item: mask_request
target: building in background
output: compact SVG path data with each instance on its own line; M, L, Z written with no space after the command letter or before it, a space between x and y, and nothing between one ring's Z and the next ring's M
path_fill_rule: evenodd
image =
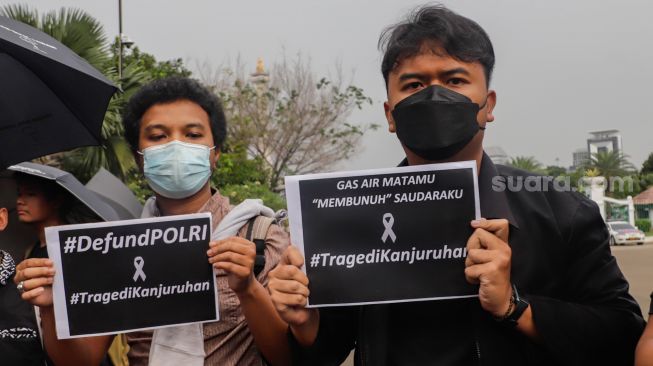
M600 131L590 132L591 137L587 141L587 149L590 155L590 156L599 152L610 152L615 151L623 153L622 139L620 134L618 130L606 130L604 131Z
M571 168L570 169L571 171L575 171L579 168L581 168L588 163L590 159L590 155L588 149L584 149L580 148L573 152L573 163Z
M507 165L510 163L510 159L503 149L497 146L490 146L483 149L490 158L494 164Z
M588 132L591 136L587 140L587 149L580 148L573 152L573 163L569 170L574 171L588 163L593 155L600 152L610 152L615 151L623 154L622 138L618 130L605 130L601 131Z
M653 228L653 186L642 192L633 198L633 200L637 213L637 218L642 219L649 219Z

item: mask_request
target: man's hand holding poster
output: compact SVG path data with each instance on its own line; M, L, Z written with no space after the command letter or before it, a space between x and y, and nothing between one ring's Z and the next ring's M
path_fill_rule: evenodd
M470 221L480 217L476 168L475 162L458 162L385 169L286 177L286 193L288 202L291 236L306 258L304 269L310 281L309 306L330 306L469 297L478 296L478 288L467 283L464 274L467 241L472 232Z

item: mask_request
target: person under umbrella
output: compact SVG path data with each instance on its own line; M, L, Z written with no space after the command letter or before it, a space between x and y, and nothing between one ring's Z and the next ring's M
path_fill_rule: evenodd
M16 204L17 215L20 222L31 225L39 240L31 248L27 254L26 258L48 258L45 237L45 227L78 223L102 221L99 217L84 205L73 197L64 189L56 183L23 173L16 173L15 178L18 190Z
M45 227L77 223L102 221L101 219L87 207L77 200L63 188L54 182L23 173L15 173L14 178L17 184L17 191L16 208L19 221L32 227L34 233L38 238L37 242L26 252L26 260L20 263L17 268L23 268L30 259L37 258L47 260L48 256L45 237ZM51 285L51 281L44 282L32 279L33 283L26 281L18 282L17 289L22 294L23 300L26 296L37 299L46 297L43 286ZM47 364L54 364L48 359ZM25 291L27 287L32 289L29 291Z
M12 280L15 273L15 264L11 255L4 250L0 250L0 302L3 306L0 306L0 353L3 364L31 366L44 365L45 359L45 353L42 348L39 340L37 326L33 308L27 303L21 300L15 285ZM0 205L0 232L6 228L9 221L8 209Z
M19 222L29 226L33 231L33 236L38 238L26 253L26 259L16 266L16 273L36 264L40 265L52 263L48 258L45 236L45 228L53 226L121 219L122 217L103 201L96 194L85 187L72 175L64 171L48 166L26 162L7 168L13 172L13 179L16 184L16 211ZM31 299L33 305L52 301L51 292L44 290L52 284L52 279L13 279L23 300ZM37 307L36 318L41 318ZM49 359L47 364L53 364Z

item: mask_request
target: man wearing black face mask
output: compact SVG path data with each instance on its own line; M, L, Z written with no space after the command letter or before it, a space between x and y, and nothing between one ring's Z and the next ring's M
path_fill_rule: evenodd
M305 309L309 281L300 269L305 259L293 246L287 250L279 266L270 273L270 291L277 310L290 327L290 338L294 343L295 365L337 365L355 348L357 365L632 365L635 346L644 324L638 305L628 293L628 285L610 253L606 228L595 204L580 194L557 191L550 185L538 192L502 190L492 183L508 176L525 177L527 172L494 165L483 151L482 143L487 124L494 120L493 111L497 98L489 84L494 62L494 52L488 36L478 24L439 6L425 6L412 13L406 21L390 28L382 35L381 44L385 51L382 67L389 99L384 105L390 132L397 134L406 154L404 165L473 160L477 163L482 220L469 223L475 230L468 241L464 274L468 281L479 285L479 298L334 308ZM443 213L433 212L434 221Z

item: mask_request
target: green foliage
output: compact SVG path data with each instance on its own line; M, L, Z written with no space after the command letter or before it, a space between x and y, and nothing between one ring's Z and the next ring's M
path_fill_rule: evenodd
M539 174L544 173L544 169L542 169L542 165L535 158L531 156L527 157L523 156L518 156L511 159L509 165L516 168L530 172Z
M248 198L260 198L266 206L270 207L275 211L286 207L286 202L280 195L272 191L265 185L256 182L244 184L228 185L221 187L221 194L229 198L232 204L237 204Z
M220 188L227 186L231 186L251 183L264 184L268 181L261 159L248 159L246 152L242 149L233 152L222 153L218 161L217 166L212 176L212 181L215 187Z
M149 187L145 179L141 173L134 170L132 170L126 180L126 184L135 195L142 204L150 197L154 195L153 191Z
M649 155L645 162L643 163L641 171L641 174L646 174L653 173L653 152L649 154Z
M650 231L651 231L651 221L648 219L637 219L635 222L635 226L640 230L641 230L646 233Z
M148 78L152 80L175 76L190 77L193 73L186 68L181 58L163 61L159 61L152 55L141 51L138 46L134 46L127 48L123 46L123 65L134 65L141 68L144 72L148 74ZM118 50L119 44L117 36L110 48L112 51L111 65L118 65Z
M632 175L635 170L634 166L628 161L628 157L622 153L617 151L600 151L602 152L593 153L585 168L597 170L600 175L606 178L607 183L606 190L606 195L619 198L626 193L614 191L611 185L611 178L616 177L621 177L625 178Z
M58 11L52 11L40 16L37 10L25 5L7 5L0 8L0 14L30 25L44 32L65 45L96 68L101 70L108 58L106 50L106 39L102 25L94 18L81 9L67 8L62 8Z
M286 206L285 201L278 193L272 192L267 184L268 176L264 164L260 158L249 159L246 152L242 147L237 147L231 152L222 153L212 177L213 186L219 189L222 195L229 197L232 204L237 204L248 198L259 198L263 200L264 204L276 210L282 209Z
M602 176L606 177L621 175L626 175L633 172L635 170L633 165L628 160L628 156L617 151L602 151L592 154L589 161L586 166L587 169L597 169Z
M651 173L641 174L637 177L640 191L643 191L647 189L652 186L653 186L653 172L649 172Z
M567 172L565 168L558 166L547 166L545 170L546 175L554 177L563 176L567 174Z

